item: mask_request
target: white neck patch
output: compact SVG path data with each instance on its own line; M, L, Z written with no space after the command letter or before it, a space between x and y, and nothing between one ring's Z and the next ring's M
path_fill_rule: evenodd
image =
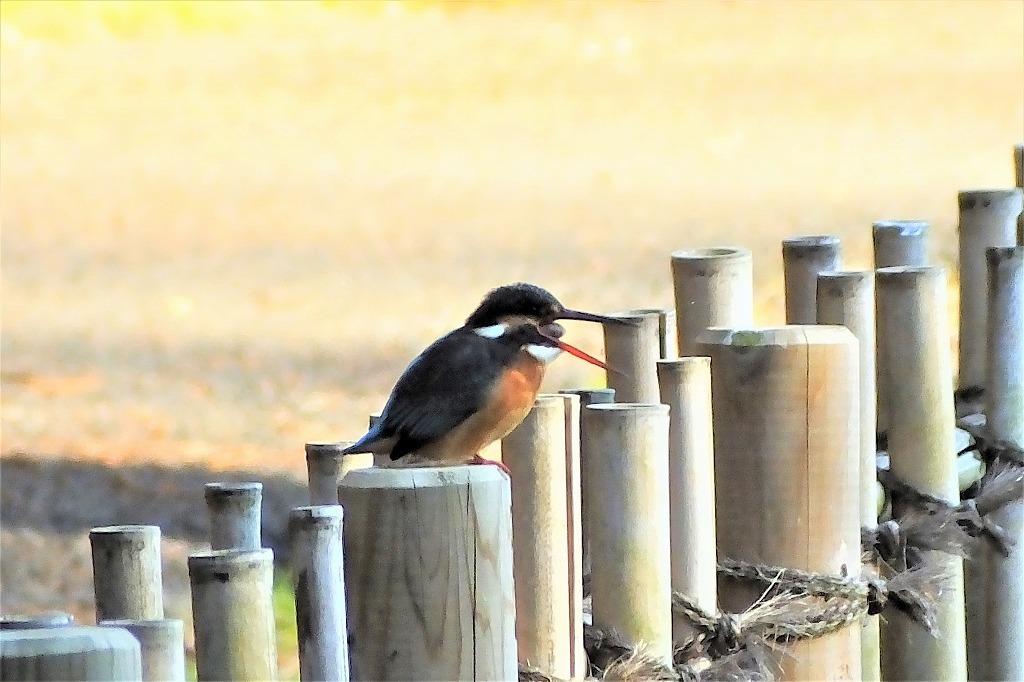
M473 331L477 334L485 338L496 339L504 335L508 328L508 324L497 324L489 326L476 328Z
M533 344L525 345L525 350L532 356L544 364L548 364L557 358L562 352L561 348Z

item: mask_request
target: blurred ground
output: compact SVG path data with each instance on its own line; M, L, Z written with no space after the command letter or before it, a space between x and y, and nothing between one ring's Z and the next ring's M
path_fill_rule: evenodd
M302 442L357 437L406 363L426 343L459 323L487 288L519 278L545 285L571 306L601 311L670 303L668 253L674 249L737 243L755 249L760 322L782 320L779 240L785 236L826 232L843 236L847 268L867 266L871 220L908 216L932 221L934 259L952 264L957 189L1011 184L1010 150L1024 129L1024 3L950 2L379 3L0 3L0 215L2 259L3 610L32 601L19 571L52 563L54 556L24 533L65 534L78 571L51 585L60 596L88 595L88 561L80 531L97 522L128 522L151 492L146 466L158 467L169 490L184 491L224 472L248 471L248 477L303 476ZM600 382L583 364L563 359L551 374L549 388ZM599 330L572 328L579 346L600 354ZM107 470L106 479L128 483L97 488L81 470ZM169 516L165 532L187 543L202 537L181 532ZM181 522L196 524L196 507L184 506Z

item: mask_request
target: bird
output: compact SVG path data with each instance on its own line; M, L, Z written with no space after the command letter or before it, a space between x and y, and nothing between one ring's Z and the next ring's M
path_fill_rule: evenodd
M463 464L492 464L509 473L504 464L482 458L479 453L485 447L507 435L523 421L533 406L548 364L565 352L601 368L609 369L604 362L561 340L565 330L556 320L577 320L601 323L624 323L619 319L566 308L554 295L537 285L521 282L497 287L487 293L462 326L435 340L408 365L394 386L377 421L359 440L341 450L342 454L370 453L389 456L392 466L441 466Z

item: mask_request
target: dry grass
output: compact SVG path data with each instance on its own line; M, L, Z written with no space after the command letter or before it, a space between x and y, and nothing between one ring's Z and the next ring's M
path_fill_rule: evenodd
M573 306L601 310L669 302L668 252L677 248L736 243L756 248L761 320L781 318L778 240L789 234L831 232L846 237L849 266L867 264L869 221L882 217L920 217L933 221L935 257L950 258L958 188L1011 183L1010 150L1024 122L1024 5L1018 2L878 2L466 4L238 4L2 4L0 131L2 137L3 449L67 450L86 456L204 460L221 467L259 464L300 470L303 440L356 436L408 359L429 340L458 323L486 288L520 278L543 284ZM582 365L563 359L550 385L596 381ZM573 330L584 347L600 352L596 330Z

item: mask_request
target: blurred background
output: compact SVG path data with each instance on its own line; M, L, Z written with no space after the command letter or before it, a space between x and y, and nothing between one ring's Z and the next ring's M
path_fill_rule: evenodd
M87 528L105 523L160 523L167 537L165 578L174 616L189 618L183 556L203 541L202 482L238 477L266 484L268 544L279 548L288 506L304 502L304 441L358 438L408 361L428 342L459 324L488 288L517 279L541 284L571 307L599 311L672 304L669 252L682 248L737 244L755 250L758 322L782 322L781 238L825 232L843 237L845 268L869 266L871 220L916 217L932 222L932 259L955 266L956 192L963 188L1013 185L1011 146L1024 135L1024 3L1016 1L538 2L76 2L4 0L0 7L0 222L2 229L2 611L62 608L92 620ZM550 372L547 389L603 383L585 364L564 358ZM600 355L600 330L576 324L567 338ZM294 652L282 647L284 673L294 673Z

